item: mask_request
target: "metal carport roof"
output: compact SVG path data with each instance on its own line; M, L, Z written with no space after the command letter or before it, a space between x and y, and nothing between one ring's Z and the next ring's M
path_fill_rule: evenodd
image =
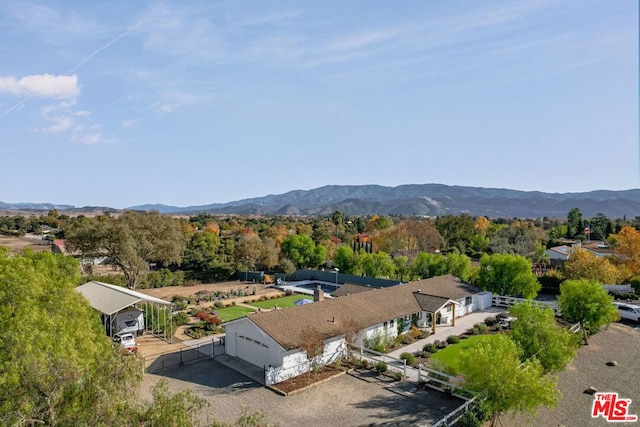
M150 296L122 287L95 281L91 281L77 287L76 290L85 297L93 308L107 315L111 315L116 313L139 302L146 302L166 305L170 305L170 302Z

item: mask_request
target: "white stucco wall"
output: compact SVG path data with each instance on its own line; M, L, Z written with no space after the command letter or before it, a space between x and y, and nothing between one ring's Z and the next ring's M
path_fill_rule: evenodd
M259 328L252 322L245 318L226 325L225 350L228 355L240 358L262 368L271 365L280 365L284 349L276 342ZM238 341L243 339L246 343L255 346L250 358L240 353L238 347L244 345ZM255 359L260 359L257 363Z
M314 366L319 366L332 363L346 355L346 344L343 337L338 337L326 341L323 350L323 354L315 358L313 362L308 359L305 352L298 349L287 352L283 352L281 365L270 366L267 370L266 377L266 381L267 385L274 384L296 376L304 374L312 370Z

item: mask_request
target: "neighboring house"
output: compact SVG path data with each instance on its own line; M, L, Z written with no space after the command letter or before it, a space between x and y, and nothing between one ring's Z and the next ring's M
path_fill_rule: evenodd
M442 276L380 289L372 289L302 306L251 314L244 318L227 323L225 345L227 355L237 357L265 370L266 384L272 384L309 371L312 366L302 348L309 334L320 334L324 341L323 352L315 361L322 363L328 363L345 355L347 350L347 339L351 345L362 346L365 340L378 336L393 338L409 329L413 323L420 328L431 328L434 332L437 324L455 324L455 318L474 311L483 309L491 306L491 293L481 291L477 288L467 284L452 276Z
M562 245L546 249L545 253L548 257L550 261L562 262L567 261L571 253L572 248L566 245Z

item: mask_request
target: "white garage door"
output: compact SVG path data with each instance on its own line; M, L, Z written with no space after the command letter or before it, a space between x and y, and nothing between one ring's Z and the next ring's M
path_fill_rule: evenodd
M247 361L250 363L262 368L266 365L269 366L269 347L264 343L246 336L240 334L236 334L236 345L237 357Z

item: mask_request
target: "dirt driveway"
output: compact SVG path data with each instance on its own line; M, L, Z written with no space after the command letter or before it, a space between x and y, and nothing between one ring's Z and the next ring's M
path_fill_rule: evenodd
M348 375L342 375L287 397L281 396L261 386L213 359L206 360L145 375L140 394L142 398L148 399L153 385L164 378L172 391L189 389L207 400L210 405L200 414L203 424L214 419L230 422L236 419L243 405L249 406L252 411L260 410L265 412L268 422L281 426L325 427L330 426L406 426L419 424L428 425L450 412L460 404L459 400L434 391L417 390L414 384L393 382L394 387L385 388L386 383L371 382Z

